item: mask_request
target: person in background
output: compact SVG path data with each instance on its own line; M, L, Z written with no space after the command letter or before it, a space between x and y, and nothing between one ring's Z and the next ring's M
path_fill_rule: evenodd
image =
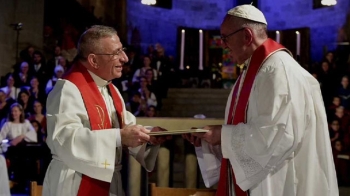
M25 119L23 107L19 104L17 103L13 103L15 104L12 104L10 109L11 113L9 115L8 121L5 123L1 129L0 136L0 141L7 139L10 141L10 145L12 146L16 146L20 143L24 141L27 142L37 142L37 137L36 133L34 129L31 125L29 121Z

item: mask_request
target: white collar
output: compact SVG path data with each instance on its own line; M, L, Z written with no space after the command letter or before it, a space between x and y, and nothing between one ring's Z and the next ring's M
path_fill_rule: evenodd
M110 82L103 79L98 76L92 72L88 70L88 71L96 84L98 87L102 87L107 86Z

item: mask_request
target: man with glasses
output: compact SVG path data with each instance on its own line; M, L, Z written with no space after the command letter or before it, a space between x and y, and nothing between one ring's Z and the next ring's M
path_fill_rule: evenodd
M48 130L47 143L51 150L53 157L45 177L43 195L58 196L78 195L83 196L105 196L109 195L120 196L124 195L122 187L122 181L120 171L122 167L121 162L123 147L129 147L129 152L149 171L153 169L159 146L166 139L161 137L155 138L148 135L149 131L140 125L135 125L135 117L125 109L124 102L118 90L110 81L121 76L123 64L127 62L128 58L116 31L112 28L104 26L93 26L81 35L78 45L78 55L71 69L62 79L58 80L54 88L48 96L47 105L47 118ZM155 127L151 131L164 131L160 127Z
M240 5L228 11L221 25L222 40L224 48L228 49L234 62L245 66L228 99L225 115L225 125L218 125L206 126L208 133L185 135L183 136L195 145L200 167L206 186L211 186L218 182L218 196L261 196L265 195L296 196L316 195L329 196L339 195L332 154L325 110L318 81L297 63L286 48L267 37L267 23L263 13L252 5Z

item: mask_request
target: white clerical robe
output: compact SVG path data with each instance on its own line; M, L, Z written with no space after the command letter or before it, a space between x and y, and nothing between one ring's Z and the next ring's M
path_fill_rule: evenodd
M47 143L53 155L53 159L48 167L44 182L43 196L73 196L77 195L83 174L102 181L111 182L110 189L110 195L117 196L118 189L121 185L120 173L121 167L120 161L122 146L119 125L116 113L111 96L103 97L114 128L101 130L91 131L90 128L89 118L81 95L77 87L71 81L59 79L54 88L50 93L47 100L47 117L48 131ZM147 171L153 170L159 147L159 145L148 148L144 145L134 148L129 148L129 152L145 167ZM126 125L134 125L137 119L130 113L126 111L124 103L123 104L124 121ZM89 72L97 85L103 96L107 82ZM119 91L115 88L119 95Z
M0 196L11 196L10 191L9 183L9 179L8 174L6 161L3 155L2 154L7 151L7 145L9 144L5 144L1 143L2 141L1 139L0 142Z
M221 136L221 149L223 157L229 159L233 169L237 183L242 190L249 190L251 196L335 196L339 195L328 130L326 115L318 81L305 70L286 52L281 51L275 53L265 61L255 79L249 99L247 115L247 123L240 123L236 125L223 125ZM206 185L211 186L218 181L220 169L220 146L212 146L202 140L202 147L196 148L200 168ZM225 115L227 121L232 95L231 91L227 104Z

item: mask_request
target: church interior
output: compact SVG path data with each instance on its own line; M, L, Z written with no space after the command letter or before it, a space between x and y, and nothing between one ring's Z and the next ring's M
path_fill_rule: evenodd
M130 61L123 65L123 75L111 82L117 87L124 100L126 109L136 116L138 124L154 126L161 126L170 130L178 130L199 127L209 124L224 124L224 115L227 98L243 67L232 62L227 50L221 46L220 25L227 11L237 5L252 4L263 12L268 22L268 36L286 47L301 66L310 73L319 81L327 115L330 139L341 196L350 195L350 88L349 84L350 68L350 0L230 0L226 1L208 0L9 0L0 0L0 119L1 132L5 123L11 119L12 111L10 106L16 102L23 107L24 116L37 133L38 143L22 142L14 146L9 146L6 152L0 147L0 168L8 174L8 182L0 181L0 183L9 183L11 195L19 196L30 195L31 189L30 182L34 181L42 185L46 170L52 158L50 150L46 144L46 98L56 83L70 67L77 54L77 42L82 32L92 25L107 25L116 29ZM123 169L123 186L127 196L151 196L152 187L167 187L209 191L217 187L206 188L200 173L194 147L180 136L175 136L161 146L154 171L148 173L130 156L125 154ZM3 139L2 145L9 140Z

